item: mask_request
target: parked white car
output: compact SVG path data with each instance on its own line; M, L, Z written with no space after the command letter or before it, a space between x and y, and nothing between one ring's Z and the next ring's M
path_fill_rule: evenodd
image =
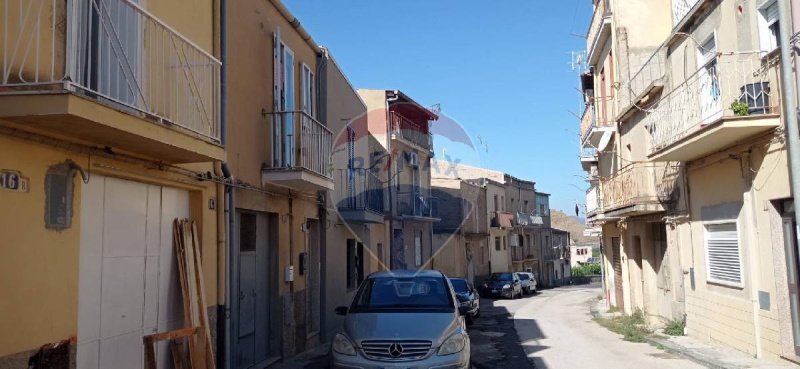
M533 273L525 272L516 272L521 282L522 286L523 294L530 294L536 292L537 288L537 281L535 276Z

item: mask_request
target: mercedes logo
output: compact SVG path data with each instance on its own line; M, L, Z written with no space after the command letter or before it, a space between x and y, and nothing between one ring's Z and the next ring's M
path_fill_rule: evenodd
M403 353L403 346L397 343L394 343L389 346L388 351L391 356L395 358L400 357Z

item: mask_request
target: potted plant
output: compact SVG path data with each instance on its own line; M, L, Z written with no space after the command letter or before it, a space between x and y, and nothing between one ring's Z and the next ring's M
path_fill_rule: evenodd
M749 111L750 107L746 103L739 101L734 101L731 105L730 107L733 112L735 116L745 116L749 115Z

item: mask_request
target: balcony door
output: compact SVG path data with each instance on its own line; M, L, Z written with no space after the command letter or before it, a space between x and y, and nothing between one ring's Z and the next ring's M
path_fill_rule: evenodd
M295 166L294 150L295 146L295 135L294 114L295 106L294 61L295 57L293 51L280 39L280 35L277 31L274 35L274 73L273 77L274 105L272 145L273 161L273 167L282 168Z
M722 113L721 91L720 91L718 58L716 57L717 49L715 35L712 34L708 39L699 46L697 50L698 72L697 84L699 99L699 123L697 117L690 117L686 120L689 124L698 123L702 125L708 124L721 117Z
M138 107L143 97L142 92L140 63L142 44L140 14L124 0L91 0L82 2L77 30L79 35L78 48L78 57L75 67L77 71L76 80L81 86L98 94L103 97L129 106ZM138 4L139 0L131 0Z

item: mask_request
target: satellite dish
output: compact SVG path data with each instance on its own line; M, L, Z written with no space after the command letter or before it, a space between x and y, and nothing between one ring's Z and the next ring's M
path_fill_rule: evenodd
M610 142L612 137L613 137L613 132L609 131L605 131L602 136L598 145L598 151L604 151L606 147L609 143Z

